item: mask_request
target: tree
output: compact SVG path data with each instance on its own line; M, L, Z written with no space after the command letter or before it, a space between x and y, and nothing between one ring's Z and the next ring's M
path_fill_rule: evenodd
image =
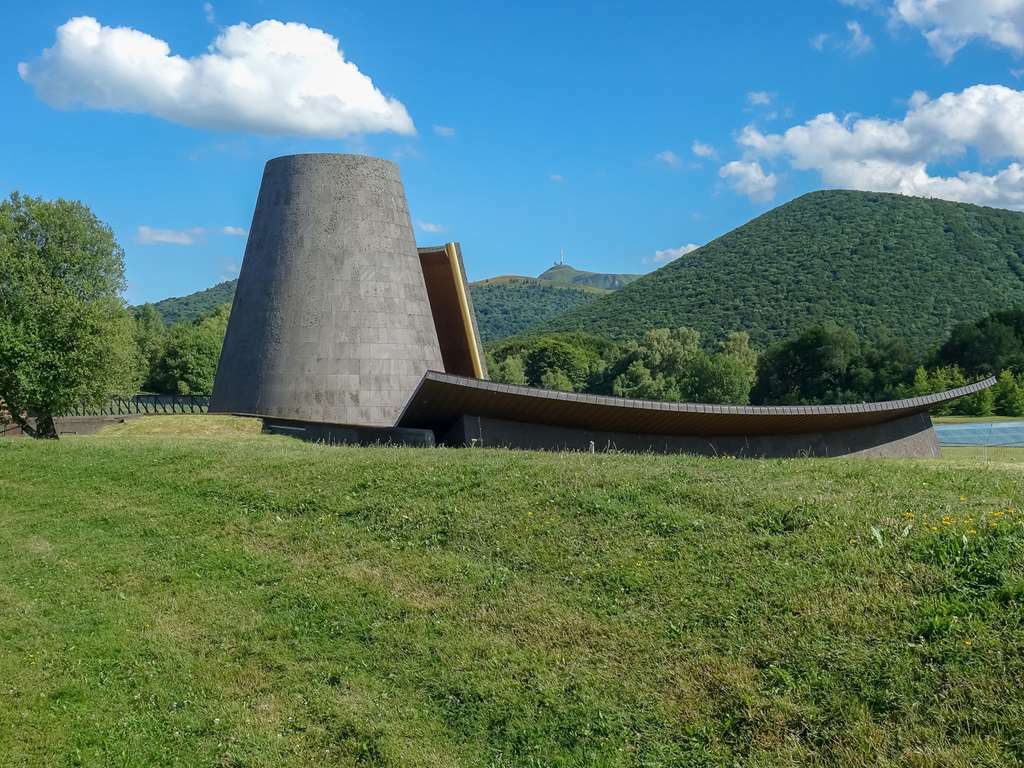
M641 360L633 360L624 372L618 375L613 381L613 392L616 396L636 399L663 400L669 399L665 379L662 375L655 377L647 366Z
M158 391L171 394L203 394L211 392L231 310L229 305L223 305L211 314L192 323L176 323L168 331L163 354L156 367L153 384Z
M119 294L124 287L123 252L110 229L81 203L63 200L47 201L14 193L0 204L0 399L12 419L30 436L56 438L54 418L75 404L97 405L112 394L136 388L139 379L131 318Z
M625 355L615 367L612 391L619 396L658 400L740 404L747 404L756 373L756 354L749 346L749 339L745 333L730 334L719 346L717 352L711 353L701 347L699 334L691 328L649 330L640 340L629 345Z
M852 330L832 324L824 324L809 328L796 337L773 346L760 359L757 376L757 384L751 397L757 403L807 404L840 402L863 399L858 391L851 391L851 365L859 360L861 352L860 342Z
M1010 370L1003 370L1000 375L996 385L992 388L993 392L995 413L1005 416L1024 416L1024 383L1020 377L1015 377Z
M591 372L591 362L587 353L573 345L559 339L542 337L526 352L523 360L527 379L532 386L544 386L543 380L546 373L550 380L556 380L563 384L568 381L572 390L581 390L585 385ZM556 372L562 375L555 377Z
M489 363L488 368L491 380L498 382L509 384L525 385L527 382L524 365L521 357L513 355L506 358L500 363L497 362Z
M544 372L541 377L540 386L545 389L568 392L574 391L575 385L565 372L556 368L544 370Z
M948 339L939 349L938 359L941 363L958 365L973 378L1006 368L1016 372L1024 372L1024 310L1017 309L995 312L975 322L963 323L954 327Z
M135 315L135 324L134 333L140 368L142 372L143 388L151 391L154 387L155 382L154 377L165 350L166 343L167 329L162 317L156 308L151 304L146 303L137 309Z

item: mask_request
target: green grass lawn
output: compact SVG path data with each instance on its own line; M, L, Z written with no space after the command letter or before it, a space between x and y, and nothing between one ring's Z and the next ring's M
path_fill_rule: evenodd
M1024 760L1024 489L1018 466L959 457L946 461L775 461L454 450L328 448L257 434L257 422L227 419L214 429L202 416L132 421L110 433L51 442L0 440L0 766L793 766L996 766Z

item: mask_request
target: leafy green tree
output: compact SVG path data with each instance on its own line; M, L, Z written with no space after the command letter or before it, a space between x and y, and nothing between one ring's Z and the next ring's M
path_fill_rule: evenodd
M757 375L757 384L751 396L755 403L834 403L862 399L850 387L851 365L860 359L860 341L852 330L829 323L809 328L796 337L772 347L760 358Z
M227 326L231 306L223 305L210 315L192 323L178 323L169 328L163 354L156 367L154 382L156 391L171 394L203 394L211 392Z
M119 294L124 287L123 252L110 229L81 203L63 200L49 201L15 194L0 204L0 399L5 410L25 433L36 437L57 437L53 418L76 404L97 405L114 393L134 390L138 384L138 370L131 318Z
M954 412L961 415L981 417L994 415L995 409L995 396L991 388L989 388L959 399L954 405Z
M569 381L572 390L581 390L586 383L591 372L590 360L584 351L562 340L542 337L526 352L523 361L527 380L533 386L544 386L543 381L545 374L549 374L549 380L556 380L552 378L556 372L562 375L557 377L558 382Z
M670 400L670 394L667 390L665 378L662 374L655 377L647 366L640 360L633 360L624 372L620 374L614 379L613 388L613 393L617 396L636 399L661 400Z
M575 391L576 385L563 370L555 368L545 370L541 376L540 382L540 386L545 389L568 392Z
M691 328L657 329L649 331L638 341L627 346L625 355L615 367L612 392L620 396L669 401L684 400L717 403L743 404L747 402L756 373L756 353L750 348L747 334L731 334L719 347L717 353L711 353L701 347L699 334Z
M158 310L151 304L147 303L137 308L135 312L134 338L139 358L139 365L142 372L142 387L150 392L153 388L155 381L154 377L165 350L167 333L167 328Z
M488 369L491 373L490 377L493 381L510 384L525 385L527 381L524 365L521 357L512 355L506 358L500 363L496 362L490 365Z
M995 414L1015 417L1024 415L1024 374L1015 377L1010 370L1003 370L1000 375L996 384L993 388Z
M973 377L983 376L997 370L1009 369L1015 372L1024 372L1024 309L995 312L975 322L963 323L953 328L948 339L940 348L937 356L940 363L957 365Z

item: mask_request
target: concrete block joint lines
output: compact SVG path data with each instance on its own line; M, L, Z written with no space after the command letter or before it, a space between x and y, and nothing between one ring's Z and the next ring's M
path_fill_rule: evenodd
M444 370L398 166L386 160L355 155L311 154L275 158L266 164L211 402L211 410L317 422L391 427L426 370Z

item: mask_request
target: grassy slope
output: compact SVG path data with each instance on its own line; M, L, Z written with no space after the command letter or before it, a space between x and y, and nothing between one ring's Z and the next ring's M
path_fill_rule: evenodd
M759 765L997 765L1024 758L1024 647L1020 472L965 463L853 461L766 462L659 457L326 448L251 434L226 422L203 438L146 436L148 419L121 434L56 442L0 441L0 504L4 530L0 577L0 749L8 765L422 766Z
M1024 214L944 201L862 192L830 191L808 194L775 209L610 295L548 322L551 330L582 330L617 337L634 336L651 327L691 326L714 338L734 330L748 330L758 345L789 336L814 322L832 319L864 333L883 328L920 347L939 341L956 322L976 319L996 309L1024 303Z
M641 274L620 274L598 273L577 269L566 264L555 264L540 275L539 279L581 286L589 286L609 290L616 290L640 278Z

